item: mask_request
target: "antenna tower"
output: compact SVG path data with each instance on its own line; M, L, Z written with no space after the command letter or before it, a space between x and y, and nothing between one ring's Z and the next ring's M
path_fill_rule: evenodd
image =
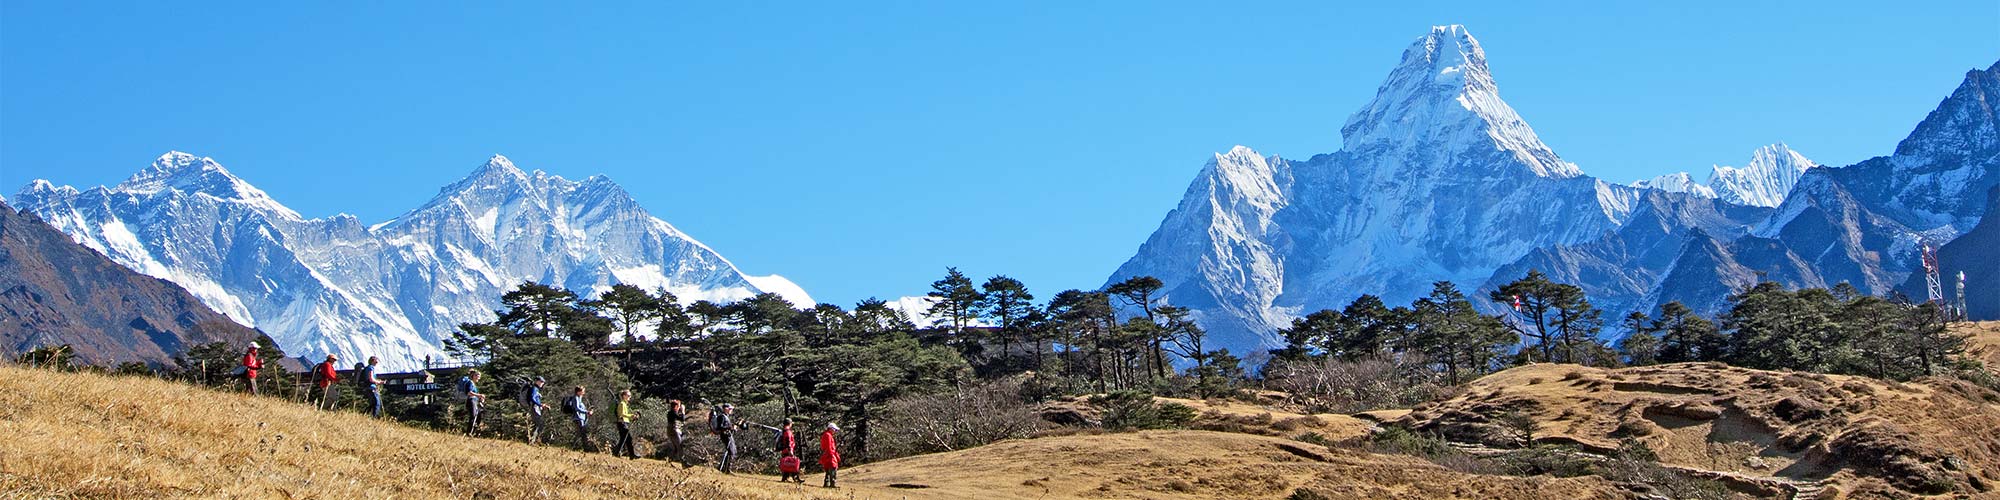
M1924 268L1927 286L1927 301L1942 307L1949 305L1944 301L1943 290L1938 263L1934 247L1927 242L1922 245L1922 264Z

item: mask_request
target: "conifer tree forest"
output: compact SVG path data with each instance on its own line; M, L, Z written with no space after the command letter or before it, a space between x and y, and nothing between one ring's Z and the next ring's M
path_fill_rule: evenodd
M1949 374L1994 386L1993 377L1964 355L1967 338L1952 332L1937 305L1866 295L1843 283L1830 289L1791 289L1767 281L1731 294L1726 312L1710 319L1677 302L1609 319L1577 285L1555 282L1536 271L1484 293L1470 293L1449 282L1436 282L1429 294L1402 305L1364 294L1342 308L1307 313L1279 332L1284 346L1264 352L1236 353L1214 347L1188 309L1170 303L1155 277L1135 277L1098 289L1037 293L1021 280L1002 275L977 280L953 268L929 286L930 307L916 319L876 298L847 307L830 304L799 305L768 293L726 303L685 301L666 291L619 284L595 296L529 281L504 294L492 322L463 324L445 343L448 352L474 362L487 377L488 424L499 436L526 439L526 411L516 398L536 376L549 379L545 399L555 401L582 385L595 408L607 411L619 390L634 390L639 433L648 443L663 443L667 401L680 400L689 407L690 462L713 450L700 425L712 404L733 403L747 420L768 425L789 419L811 426L840 422L843 453L857 463L963 448L1034 434L1052 425L1034 409L1044 401L1071 400L1105 406L1105 415L1139 416L1116 423L1121 429L1171 425L1187 409L1145 404L1154 395L1193 398L1240 398L1250 388L1282 390L1312 412L1349 412L1420 405L1484 374L1527 363L1568 363L1604 367L1697 362L1903 380ZM227 381L241 349L216 343L193 347L182 359L179 376L192 381ZM442 399L403 397L388 401L392 418L414 425L448 429L458 425L458 408ZM612 439L608 425L595 427L580 446L594 449ZM548 443L579 443L568 426L554 425ZM41 350L23 356L24 361L60 356L61 352ZM264 354L276 361L285 355L265 338ZM747 445L746 460L770 459Z

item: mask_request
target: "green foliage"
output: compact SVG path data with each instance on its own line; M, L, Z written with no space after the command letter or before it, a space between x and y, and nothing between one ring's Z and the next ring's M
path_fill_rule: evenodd
M977 340L964 337L965 330L978 315L978 308L984 296L969 278L955 268L947 268L947 276L931 284L931 291L926 295L936 301L926 313L931 316L944 318L948 323L948 344L957 348L968 358L978 356L980 347Z
M1379 297L1363 294L1341 310L1322 310L1294 320L1291 327L1278 332L1287 340L1287 348L1278 354L1279 359L1301 359L1314 356L1327 356L1347 360L1357 360L1383 353L1386 333L1391 327L1390 309L1385 306Z
M1104 427L1111 430L1140 430L1185 428L1198 414L1193 408L1181 404L1156 402L1152 394L1144 392L1126 390L1091 397L1088 402L1100 410Z
M1511 306L1518 304L1517 316L1523 320L1513 327L1529 349L1524 351L1530 361L1573 363L1603 366L1610 360L1592 356L1606 352L1596 340L1596 335L1603 325L1602 312L1591 304L1579 286L1553 282L1537 270L1531 270L1525 277L1501 286L1489 294L1489 299Z
M1418 300L1411 309L1414 329L1399 343L1403 349L1420 353L1432 361L1441 364L1450 384L1458 385L1462 373L1482 374L1492 370L1501 351L1513 341L1513 336L1497 318L1477 313L1467 298L1449 281L1438 281L1430 296Z
M33 367L58 371L73 371L79 368L76 362L76 354L71 345L65 344L57 346L41 346L21 354L17 357L16 362Z
M1942 311L1934 304L1905 304L1861 294L1845 284L1834 289L1788 290L1776 283L1762 282L1731 297L1732 307L1721 323L1729 333L1725 362L1757 369L1784 369L1822 373L1852 374L1899 380L1941 373L1964 354L1966 337L1948 330Z

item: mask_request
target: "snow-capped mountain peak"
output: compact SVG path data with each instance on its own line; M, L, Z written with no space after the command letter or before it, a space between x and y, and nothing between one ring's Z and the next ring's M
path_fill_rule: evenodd
M1582 174L1574 164L1562 161L1501 98L1487 65L1486 55L1476 39L1462 25L1436 26L1406 49L1399 64L1382 83L1374 99L1350 117L1342 128L1344 150L1352 151L1383 147L1406 150L1439 150L1447 156L1459 152L1500 150L1509 153L1538 177L1565 178Z
M1685 193L1715 199L1738 205L1765 207L1775 207L1781 204L1806 170L1820 165L1780 142L1758 148L1753 152L1750 162L1742 167L1714 165L1706 183L1695 183L1688 172L1674 173L1632 183L1634 187L1657 189L1668 192Z
M113 188L117 192L139 195L149 195L170 190L188 194L204 194L221 200L239 202L269 214L295 220L302 218L299 214L279 203L261 190L233 174L213 159L178 151L169 151L154 160L149 166Z
M1635 181L1631 185L1635 187L1657 189L1668 192L1685 193L1706 198L1715 198L1716 194L1709 186L1696 182L1688 172L1679 172L1672 174L1659 176L1652 179Z
M1753 152L1751 161L1745 167L1714 165L1708 184L1719 199L1736 204L1753 206L1774 207L1782 203L1787 194L1806 170L1819 165L1780 142L1762 147Z
M501 294L527 280L562 286L592 296L618 283L671 291L683 301L730 301L769 291L810 308L814 304L801 288L779 276L747 276L716 252L647 212L622 189L602 175L577 182L539 171L525 172L498 154L418 208L388 222L366 227L350 215L304 220L209 159L174 151L115 189L78 190L38 180L21 190L22 208L127 267L180 284L213 308L245 324L261 328L293 354L313 356L335 353L351 359L380 356L391 369L412 368L424 357L442 355L438 341L461 323L491 321Z

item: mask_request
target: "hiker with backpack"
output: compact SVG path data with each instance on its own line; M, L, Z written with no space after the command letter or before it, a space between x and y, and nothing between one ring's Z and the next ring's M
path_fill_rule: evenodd
M717 466L718 470L726 474L732 474L731 465L737 453L734 432L744 427L733 419L734 405L724 403L711 408L710 416L710 424L711 434L717 435L722 454Z
M676 462L683 462L682 452L684 443L683 425L687 417L685 408L682 402L677 400L670 400L670 407L667 416L670 446L669 453L670 458Z
M819 463L825 472L823 486L827 488L837 488L836 481L836 474L840 464L840 456L836 448L835 433L840 430L836 423L829 422L820 436L820 452Z
M241 367L245 379L247 383L248 394L255 395L259 394L257 382L258 370L262 368L264 364L259 356L259 347L253 343L248 348L242 360Z
M479 391L477 383L483 376L478 370L468 370L469 374L460 378L456 387L460 397L465 403L468 416L468 423L466 432L467 436L476 436L477 428L480 422L486 395Z
M550 408L543 400L542 390L546 383L546 378L537 376L533 381L522 393L522 404L529 412L531 423L531 427L528 437L529 444L540 444L547 434L545 410Z
M749 422L748 424L773 432L774 452L779 455L796 452L796 443L793 431L793 421L787 418L780 427L771 426Z
M622 456L632 459L638 458L630 428L631 420L637 414L630 410L630 400L633 394L627 389L620 392L617 408L617 412L619 419L617 423L618 440L611 451L613 456Z
M592 412L587 408L585 398L586 391L584 386L579 385L574 387L573 396L565 399L563 404L565 412L571 415L576 427L578 449L588 450L588 438L587 419Z
M337 378L336 364L338 359L336 354L328 354L323 362L316 365L313 369L312 380L318 399L314 402L317 409L332 410L337 400L334 394L334 383Z
M752 424L773 432L775 452L780 458L781 482L795 480L802 483L799 460L796 456L796 442L793 430L793 421L787 417L781 427L776 427L759 424Z
M376 366L379 361L377 357L371 356L367 359L367 364L356 371L356 380L362 392L370 400L370 412L373 418L382 418L383 404L379 387L382 381L376 377Z

